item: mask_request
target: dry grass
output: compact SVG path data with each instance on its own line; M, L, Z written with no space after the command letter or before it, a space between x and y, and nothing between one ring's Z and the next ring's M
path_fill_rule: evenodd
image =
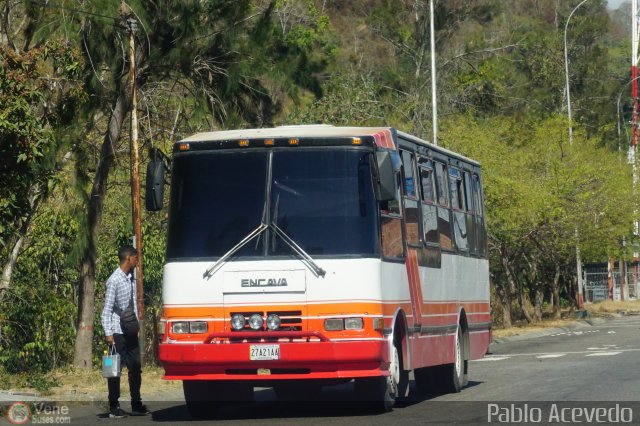
M607 301L591 304L586 304L585 309L593 316L609 316L613 314L624 312L628 314L640 314L640 300L636 300L632 301L627 301L621 302Z
M107 398L107 386L106 379L101 376L101 372L96 369L89 371L84 371L68 369L54 371L48 376L52 379L54 379L60 384L48 390L45 394L56 399L79 400L103 400ZM162 379L163 371L160 367L147 367L143 369L142 380L142 387L141 391L143 398L150 399L149 397L163 392L181 389L181 382L177 381L168 381ZM127 372L124 368L121 383L121 395L129 395L128 387ZM29 389L19 389L22 391L29 391Z
M515 325L509 328L494 328L493 333L494 340L509 337L526 333L539 331L550 328L560 328L565 327L580 319L574 315L574 309L562 311L562 319L558 320L549 319L545 319L541 322L532 324L524 323ZM609 317L619 313L634 314L640 314L640 300L620 302L607 301L596 303L587 303L584 308L591 317Z
M509 328L498 328L492 330L493 338L496 339L500 339L526 333L539 331L550 328L559 328L564 327L576 321L575 319L567 318L558 320L546 319L538 323L530 324L525 323L516 325Z

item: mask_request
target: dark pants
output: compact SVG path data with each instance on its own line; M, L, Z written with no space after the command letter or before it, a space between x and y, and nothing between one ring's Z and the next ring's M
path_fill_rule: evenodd
M117 352L121 358L121 366L126 365L128 372L128 377L132 406L141 405L141 399L140 391L141 385L141 368L139 344L137 335L133 335L113 334ZM109 395L108 396L110 408L118 407L118 400L120 396L120 377L107 379Z

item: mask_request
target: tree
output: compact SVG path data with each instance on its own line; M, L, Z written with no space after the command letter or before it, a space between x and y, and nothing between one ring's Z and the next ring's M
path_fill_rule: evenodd
M313 79L299 79L313 62L308 60L314 44L296 45L275 31L272 19L273 2L260 9L254 9L249 1L218 1L210 0L184 3L167 1L153 3L147 2L133 3L128 7L122 7L117 21L121 26L127 18L137 18L144 31L146 37L137 36L138 47L136 57L137 85L142 92L165 81L181 88L191 96L191 108L208 113L210 129L218 125L235 127L244 122L256 126L271 122L282 101L269 93L286 93L291 82L308 88ZM96 238L102 216L109 174L114 164L115 150L119 145L125 117L130 105L129 81L119 73L124 64L118 51L119 29L98 20L86 19L82 24L88 62L93 66L86 71L87 85L101 105L93 104L90 115L102 110L108 118L108 129L105 133L91 189L86 195L87 213L81 257L78 327L76 345L75 366L88 369L91 365L92 327L95 315L95 292ZM105 74L96 76L94 69L108 70ZM271 75L281 77L282 84L276 84ZM95 9L102 3L90 3ZM85 170L80 161L78 170Z
M615 154L600 146L596 139L589 139L583 129L577 128L573 145L568 144L565 119L561 116L542 120L513 121L504 119L478 120L465 116L446 120L442 127L442 140L446 147L466 154L482 163L485 177L484 183L491 256L491 268L497 293L503 309L502 323L509 325L512 317L511 306L516 301L522 315L530 321L541 318L542 295L548 291L551 296L554 315L559 317L561 293L572 300L575 287L575 245L579 244L585 261L599 260L612 254L623 255L620 242L624 235L630 235L633 221L633 203L630 167ZM536 312L533 318L527 308L532 293ZM580 240L576 241L575 226L579 229Z
M75 112L84 99L82 85L78 83L81 67L81 59L78 51L64 41L48 40L26 50L15 50L6 45L0 47L0 159L0 181L4 182L0 189L0 252L5 260L0 288L0 301L9 285L17 257L24 244L25 236L37 207L47 195L54 184L56 172L69 157L65 154L70 147L74 124L73 119Z

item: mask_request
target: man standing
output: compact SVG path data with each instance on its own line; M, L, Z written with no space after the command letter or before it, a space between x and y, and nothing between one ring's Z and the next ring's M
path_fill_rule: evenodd
M140 392L141 384L141 370L140 351L138 339L137 322L136 286L133 281L132 272L137 264L137 250L131 246L124 246L118 251L119 261L119 266L107 280L104 307L102 312L101 319L107 343L110 347L115 345L116 352L121 355L121 363L127 366L132 411L130 415L143 416L148 413L146 406L142 404ZM108 379L109 418L121 418L127 414L119 407L120 387L120 377ZM122 322L129 317L126 324ZM133 328L131 322L135 323Z

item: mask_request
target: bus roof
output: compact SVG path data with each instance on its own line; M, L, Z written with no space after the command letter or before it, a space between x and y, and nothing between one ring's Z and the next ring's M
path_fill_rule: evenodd
M395 133L403 139L422 145L434 150L479 166L480 164L476 161L454 152L432 144L422 139L404 132L388 127L343 127L321 124L319 125L290 125L271 128L251 129L242 129L197 133L178 142L200 142L263 138L320 138L343 137L353 137L372 136L384 131Z

